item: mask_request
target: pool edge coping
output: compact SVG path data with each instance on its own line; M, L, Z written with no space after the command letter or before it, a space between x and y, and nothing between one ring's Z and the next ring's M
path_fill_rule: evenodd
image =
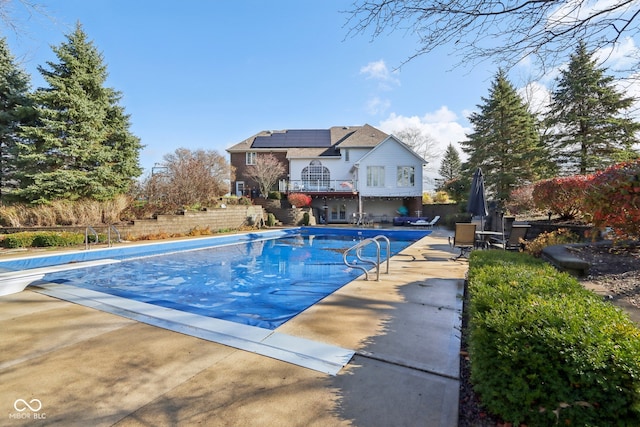
M41 281L31 285L30 289L38 293L140 322L257 354L335 376L353 357L355 351L333 345L281 333L276 331L208 317L128 299L83 288Z

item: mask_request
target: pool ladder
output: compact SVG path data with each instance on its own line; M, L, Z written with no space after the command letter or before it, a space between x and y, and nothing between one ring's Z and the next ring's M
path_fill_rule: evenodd
M354 251L356 258L367 265L375 266L376 270L376 281L379 281L381 257L381 248L379 240L384 240L386 243L386 273L388 274L389 270L390 248L390 241L385 235L379 235L372 238L367 238L359 242L353 246L345 250L343 254L343 263L349 267L361 270L365 273L365 280L369 280L369 269L362 265L354 262L349 262L348 255ZM363 258L362 253L362 249L370 244L374 244L376 247L376 259L367 258Z
M94 244L97 244L99 240L99 236L96 230L91 226L87 226L85 230L85 249L90 249L89 236L90 231L95 238ZM117 237L116 242L121 242L121 237L120 233L115 226L110 224L107 229L108 238L107 236L108 242L108 247L112 247L112 240L111 236L112 229Z
M99 238L97 231L91 226L87 226L85 230L85 248L86 250L90 249L89 234L90 231L95 237L95 239L94 244L98 244Z

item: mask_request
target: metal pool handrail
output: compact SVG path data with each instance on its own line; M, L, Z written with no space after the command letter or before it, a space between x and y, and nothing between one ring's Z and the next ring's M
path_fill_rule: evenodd
M111 230L113 230L116 234L117 238L116 242L119 243L121 242L121 237L120 233L115 226L115 225L112 224L108 226L108 246L111 247L112 245L111 234Z
M372 238L377 241L381 239L385 241L387 246L386 247L386 271L387 275L389 273L389 269L390 251L391 251L390 246L390 241L388 237L384 235L378 235Z
M99 239L98 234L94 228L90 226L87 226L85 230L85 249L89 249L90 247L89 241L88 238L89 231L90 231L94 234L95 238L95 243L97 244Z
M343 262L349 267L361 270L365 273L365 279L368 280L368 271L364 266L348 262L348 256L350 252L355 251L356 258L364 263L374 265L376 269L376 281L379 281L380 269L380 256L381 248L379 240L381 239L385 240L387 244L386 252L386 273L389 273L390 241L385 235L379 235L372 238L367 238L359 242L353 246L345 250L343 254ZM366 258L362 258L361 249L370 244L376 244L376 261Z

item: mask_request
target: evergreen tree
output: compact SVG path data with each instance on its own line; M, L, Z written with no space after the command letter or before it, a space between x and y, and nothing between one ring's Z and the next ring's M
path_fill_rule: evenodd
M23 71L17 67L4 38L0 38L0 195L4 194L6 188L15 186L14 177L15 173L16 147L20 126L28 123L33 117L33 110L30 106L29 93L29 76Z
M48 84L49 88L40 88L32 95L37 114L37 124L22 127L26 142L19 144L21 177L20 189L15 192L18 197L29 202L45 202L56 199L77 199L84 198L107 200L127 191L133 179L141 174L139 160L140 140L129 132L129 118L119 104L121 94L113 89L104 87L107 76L107 71L101 55L83 32L81 25L77 24L75 31L67 36L67 41L52 49L59 59L58 63L46 62L50 69L38 68Z
M450 143L447 148L444 155L438 173L444 178L444 182L448 182L452 180L460 177L462 164L459 154L455 147Z
M596 62L587 51L585 43L581 42L572 56L567 69L561 71L557 88L552 94L551 108L547 119L549 125L556 131L549 137L555 149L557 163L567 173L589 173L620 161L637 157L637 153L633 152L632 145L638 142L635 134L640 128L640 124L623 115L633 103L634 99L630 97L625 97L613 87L614 77L605 75L606 69L598 68Z
M463 151L469 155L469 159L463 166L463 172L470 180L474 170L481 166L484 173L487 191L499 200L506 200L513 188L532 182L549 173L545 164L548 158L537 130L536 120L505 75L504 70L499 70L492 85L488 98L482 98L484 103L478 106L480 110L469 117L475 131L468 136L468 140L461 142Z

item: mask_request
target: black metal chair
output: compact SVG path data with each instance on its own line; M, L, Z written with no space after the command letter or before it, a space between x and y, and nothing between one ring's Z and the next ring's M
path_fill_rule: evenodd
M502 239L495 238L491 240L491 246L494 247L506 250L520 250L523 244L522 241L526 240L526 236L528 229L531 227L527 225L512 225L509 235L505 238L500 238Z

